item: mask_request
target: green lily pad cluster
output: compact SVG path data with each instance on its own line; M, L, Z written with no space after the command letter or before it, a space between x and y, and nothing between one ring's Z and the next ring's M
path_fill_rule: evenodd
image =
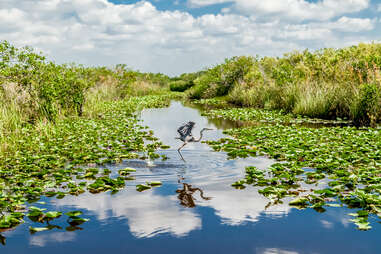
M215 98L211 98L209 99L204 99L196 100L192 100L192 103L195 104L201 105L209 107L218 108L225 108L229 106L229 104L226 100L222 99Z
M153 187L157 187L162 185L163 184L159 181L153 181L151 182L146 182L146 184L139 184L136 186L136 190L140 192L144 191L145 190L151 189Z
M124 168L126 169L121 169L118 171L119 175L123 176L127 176L128 175L132 172L136 172L136 169L130 168Z
M0 229L8 228L12 228L24 222L23 221L24 213L18 212L12 212L10 213L2 216L0 220Z
M372 128L335 127L310 128L299 126L271 125L260 125L247 128L229 130L225 132L233 138L225 138L218 141L208 141L209 146L218 151L226 151L231 158L265 155L283 162L274 164L264 171L253 167L246 168L246 177L232 185L238 188L243 188L247 185L253 185L259 187L259 193L269 198L271 204L281 203L287 197L295 198L288 204L301 208L313 208L318 211L324 211L324 206L343 206L359 209L357 217L353 220L360 229L365 230L370 228L368 221L368 215L375 215L381 218L381 130Z
M49 221L59 217L62 215L62 212L52 211L46 213L42 212L47 209L39 208L34 206L30 206L32 207L29 207L29 212L27 215L32 221L36 222L40 222Z
M50 221L60 217L62 216L62 212L52 211L46 213L42 212L46 209L43 209L35 207L31 207L29 208L30 212L28 216L31 220L35 222L45 223L47 224L43 227L31 227L30 225L29 230L31 234L33 234L37 232L40 232L55 229L63 229L59 226L50 224ZM78 216L82 214L82 212L80 211L71 211L64 214L68 216L68 217L67 221L70 226L66 227L67 232L68 231L72 231L80 229L83 229L78 227L78 226L86 222L90 220L88 219L80 217Z
M171 95L135 97L122 101L104 103L96 118L84 118L77 117L58 121L50 128L39 130L31 126L26 126L22 131L22 138L18 140L14 148L0 155L0 228L11 228L22 223L23 215L27 209L27 203L37 202L42 196L62 198L68 195L78 195L86 191L93 193L108 191L116 192L125 186L125 181L133 178L126 179L126 173L114 179L109 176L111 171L105 168L102 172L94 166L107 163L116 163L128 158L144 158L149 157L153 159L160 157L155 151L164 145L153 136L153 132L141 126L135 112L148 107L163 107L169 105ZM37 217L44 220L59 214L51 213L44 214L33 208L29 208L30 212L28 218ZM87 168L83 165L93 165Z
M348 121L342 119L332 120L326 120L322 119L310 118L300 116L296 116L289 113L287 114L281 111L269 110L258 109L252 108L231 108L229 109L216 109L204 112L203 111L203 115L208 117L215 118L220 118L238 121L253 121L259 123L272 123L295 124L301 124L305 123L318 124L324 124L335 125L349 123Z
M118 177L115 179L110 178L106 176L102 176L104 177L99 177L92 183L87 186L89 192L94 194L110 190L114 192L118 192L119 190L123 189L125 185L125 181L123 177Z
M73 227L75 227L84 223L85 222L89 221L90 220L85 218L79 217L82 213L81 211L74 211L70 212L64 213L70 218L67 220L69 224Z

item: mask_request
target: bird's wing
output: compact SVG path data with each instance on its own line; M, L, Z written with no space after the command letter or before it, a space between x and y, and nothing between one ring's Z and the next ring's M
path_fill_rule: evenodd
M193 127L190 123L186 123L188 124L185 124L179 127L177 131L182 137L191 135L191 130L192 132Z
M185 136L185 135L187 131L187 124L185 124L181 126L177 129L177 131L180 135L181 136Z

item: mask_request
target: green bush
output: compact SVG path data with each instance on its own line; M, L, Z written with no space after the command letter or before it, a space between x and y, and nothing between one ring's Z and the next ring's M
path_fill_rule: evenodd
M179 92L183 92L193 86L193 81L188 82L183 80L179 80L175 81L169 82L170 90L173 91Z
M207 70L199 77L194 81L195 85L190 91L188 95L190 99L210 98L218 96L224 96L228 94L236 83L242 82L244 77L254 63L254 59L251 57L240 56L242 57L234 57L229 59L225 59L224 63L216 66Z
M235 57L225 60L225 63L216 66L205 71L203 75L195 80L195 86L189 91L188 96L195 99L210 98L227 94L228 101L238 105L282 110L311 117L316 117L328 119L347 118L360 125L366 125L381 121L380 87L381 83L381 43L362 44L341 49L332 49L328 48L311 52L307 50L300 52L296 51L280 57L265 57L261 58Z
M18 121L33 123L45 119L54 122L58 116L82 115L85 102L87 95L110 97L104 93L117 94L119 99L130 95L156 93L160 90L165 90L169 81L169 77L163 74L142 73L129 69L124 65L118 65L113 69L102 67L95 68L72 64L58 65L51 61L47 61L44 56L28 47L16 48L6 41L0 41L0 120L3 121L14 113L18 115ZM15 121L10 124L1 125L16 126ZM97 91L88 92L90 88Z
M355 102L353 110L353 119L356 125L373 125L380 116L381 112L380 110L381 102L381 91L380 87L376 84L363 84L360 88L360 92Z

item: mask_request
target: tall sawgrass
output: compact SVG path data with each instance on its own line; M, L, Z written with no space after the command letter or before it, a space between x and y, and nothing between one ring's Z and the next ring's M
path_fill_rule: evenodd
M27 47L21 48L16 48L6 41L0 41L0 152L10 149L15 142L22 138L23 128L39 128L42 132L51 129L56 121L67 117L78 116L95 117L106 101L107 102L124 99L128 97L161 93L169 90L168 83L170 78L164 74L142 73L130 69L123 65L118 65L113 68L99 67L85 67L80 65L70 64L59 65L46 60L44 56Z
M228 102L243 106L273 109L279 109L296 114L327 119L342 118L347 118L359 125L371 125L381 121L381 44L371 43L354 46L341 49L323 49L315 52L305 51L286 54L281 58L265 57L261 58L247 57L237 57L227 60L222 64L207 70L204 74L194 81L196 85L188 93L188 97L196 99L227 95Z

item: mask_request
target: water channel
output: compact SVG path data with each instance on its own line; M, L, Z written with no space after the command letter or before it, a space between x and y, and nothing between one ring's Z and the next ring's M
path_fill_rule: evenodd
M207 127L215 129L204 133L205 140L212 140L224 137L223 129L235 126L236 123L222 120L211 120L202 116L196 107L185 106L179 102L173 101L170 107L161 109L148 109L141 112L142 124L148 126L160 140L172 148L159 152L170 158L165 161L158 160L152 163L140 160L131 160L115 165L105 165L115 172L119 169L130 167L137 169L134 181L128 181L125 189L113 195L109 193L92 194L86 193L79 196L67 196L62 199L54 199L44 198L48 210L82 210L84 217L91 219L73 231L68 231L64 228L30 234L27 228L31 225L28 221L14 230L3 232L2 236L6 238L6 245L1 248L1 253L127 253L255 253L263 254L330 253L381 253L380 237L381 229L377 224L369 232L358 231L353 224L349 222L348 209L342 208L328 208L325 213L318 213L312 209L300 210L282 204L265 209L268 200L259 194L253 186L239 191L230 185L243 177L246 166L255 166L263 170L275 161L264 157L228 160L225 153L212 151L208 145L201 143L190 144L184 148L182 153L186 162L181 160L176 149L181 145L181 141L175 139L177 127L190 120L197 123L193 133L197 138L200 128ZM141 192L136 191L136 184L160 180L164 185ZM55 223L65 223L59 219Z

